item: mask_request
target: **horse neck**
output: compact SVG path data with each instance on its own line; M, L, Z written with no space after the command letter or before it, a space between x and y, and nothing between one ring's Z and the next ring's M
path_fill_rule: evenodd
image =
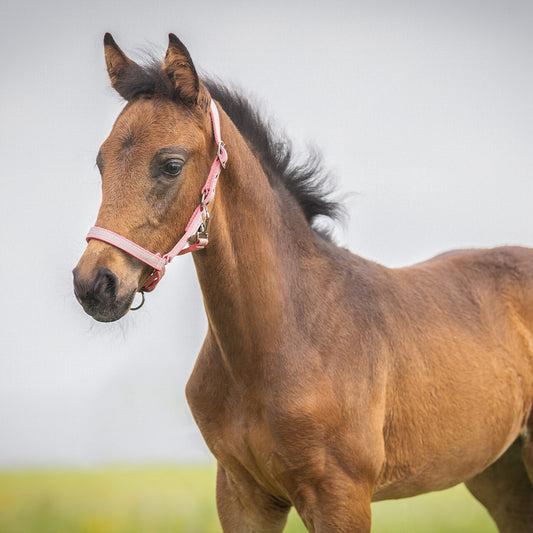
M214 334L219 348L225 356L242 366L244 359L272 352L279 343L279 337L293 314L294 303L289 296L292 287L301 281L297 279L303 257L309 255L315 247L315 237L296 202L281 186L278 191L271 187L263 168L229 118L221 113L222 130L229 157L226 169L222 171L212 206L209 244L204 250L193 255L203 295L210 331Z

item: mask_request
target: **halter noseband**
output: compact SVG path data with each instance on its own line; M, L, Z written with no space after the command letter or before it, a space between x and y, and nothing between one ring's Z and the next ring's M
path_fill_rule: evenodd
M214 136L217 147L217 154L213 162L206 182L202 190L201 200L187 224L184 234L171 251L164 255L153 253L124 237L107 229L96 226L92 227L87 235L86 240L96 239L112 245L124 251L153 268L152 273L138 292L150 292L154 289L164 274L166 265L177 255L182 255L191 251L204 248L208 243L208 237L207 228L209 220L208 206L214 197L217 181L221 171L225 166L228 158L224 143L221 139L219 114L215 102L211 101L210 112Z

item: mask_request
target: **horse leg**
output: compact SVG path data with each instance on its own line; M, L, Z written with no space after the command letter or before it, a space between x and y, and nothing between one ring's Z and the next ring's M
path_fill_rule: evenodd
M527 472L526 465L532 473L531 462L533 456L530 443L526 442L524 449L519 438L498 460L480 474L465 483L470 492L485 506L501 533L518 533L533 532L533 486Z
M238 480L222 467L219 462L217 473L216 499L218 512L223 531L227 533L281 533L285 526L290 507L290 503L279 500L265 492L246 472L242 472Z
M532 414L528 425L528 429L527 434L524 440L523 450L522 451L523 459L527 473L532 484L533 484L533 420L533 414Z

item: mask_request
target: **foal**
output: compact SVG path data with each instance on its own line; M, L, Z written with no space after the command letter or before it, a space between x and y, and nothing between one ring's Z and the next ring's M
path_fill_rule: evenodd
M96 159L102 175L102 204L86 250L74 272L75 294L86 311L99 321L117 320L128 311L137 291L153 289L173 255L192 250L208 321L207 334L186 391L193 416L218 463L217 505L224 532L282 532L290 506L294 506L310 532L370 532L370 501L405 497L449 487L464 481L493 517L502 532L533 531L532 447L530 438L533 385L533 250L515 247L451 252L410 268L389 269L349 253L312 228L317 215L333 215L336 205L327 201L314 181L313 168L295 169L287 147L273 139L248 101L216 84L200 81L186 47L172 34L163 64L142 67L127 58L108 33L103 43L111 84L128 101Z

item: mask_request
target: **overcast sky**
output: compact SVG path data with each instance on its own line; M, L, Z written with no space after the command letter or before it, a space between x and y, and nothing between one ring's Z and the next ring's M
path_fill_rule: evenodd
M84 235L94 222L100 201L99 176L93 161L123 103L110 87L104 65L102 37L109 30L129 56L139 59L147 47L163 56L170 30L184 40L198 68L241 85L302 148L309 142L323 152L326 164L337 178L340 197L346 198L350 219L338 240L356 253L392 267L410 264L451 248L508 244L533 245L532 203L533 199L533 4L529 1L407 1L373 2L343 1L316 2L156 1L4 2L0 18L0 157L2 173L0 203L1 274L0 415L0 466L56 464L87 465L115 462L201 460L209 457L186 407L183 391L207 326L191 257L177 258L142 310L110 325L95 324L73 298L71 271L85 247Z

